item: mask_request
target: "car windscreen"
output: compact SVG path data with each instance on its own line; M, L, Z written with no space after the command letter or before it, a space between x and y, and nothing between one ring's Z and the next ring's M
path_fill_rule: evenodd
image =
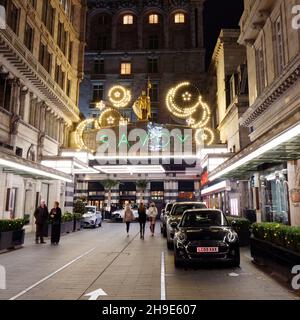
M198 228L210 226L226 226L228 225L227 221L221 211L209 211L193 212L189 212L185 213L181 221L180 225L181 227L192 228Z
M96 212L96 208L94 207L85 207L85 213L89 213L87 212L91 213L95 213Z
M166 212L170 212L172 208L173 204L169 203L171 204L167 204L166 211Z
M182 215L186 210L199 209L204 209L206 208L205 204L201 203L189 203L187 204L182 204L174 205L174 208L173 206L171 215L177 215L175 216Z

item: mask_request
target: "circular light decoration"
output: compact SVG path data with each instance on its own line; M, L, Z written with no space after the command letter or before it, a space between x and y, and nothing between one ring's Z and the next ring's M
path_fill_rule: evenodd
M209 128L199 128L201 129L197 129L195 133L195 140L197 145L199 145L203 144L207 146L212 145L214 141L214 132Z
M121 108L125 107L130 103L131 99L131 94L129 90L122 86L118 85L114 86L109 90L109 91L108 95L109 99L113 106L117 108Z
M211 117L211 112L209 106L205 103L203 101L201 96L200 95L201 108L199 108L199 112L194 113L193 115L194 116L190 118L190 123L189 125L194 129L205 128L208 123Z
M94 128L98 129L100 128L97 120L95 119L87 119L78 124L75 133L75 141L79 148L83 150L88 150L92 152L95 152L95 150L90 150L85 144L83 140L83 134L87 127L92 124L94 127Z
M198 88L189 82L182 82L175 87L171 88L168 93L166 99L166 104L169 111L175 116L182 119L186 119L190 117L197 109L201 104L201 98L200 93Z
M119 112L114 108L110 107L110 108L105 109L101 114L99 118L99 123L100 127L110 127L119 125L121 120L122 121L125 120Z

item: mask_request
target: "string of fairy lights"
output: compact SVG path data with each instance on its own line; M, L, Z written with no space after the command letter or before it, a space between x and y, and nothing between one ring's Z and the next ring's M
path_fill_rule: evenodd
M215 138L213 130L208 127L209 122L211 118L211 112L209 106L204 102L199 90L197 87L189 82L185 81L178 84L167 92L166 99L166 104L167 108L172 115L178 119L186 121L187 126L195 130L195 142L199 145L204 144L208 146L213 144ZM96 108L100 109L100 114L99 118L92 118L84 120L80 123L78 125L75 132L75 142L80 149L87 150L94 152L96 151L87 147L84 141L84 133L89 128L98 129L117 126L125 126L129 123L129 119L123 117L119 110L128 107L132 100L132 95L129 89L119 85L114 85L108 92L108 103L101 101L96 104Z

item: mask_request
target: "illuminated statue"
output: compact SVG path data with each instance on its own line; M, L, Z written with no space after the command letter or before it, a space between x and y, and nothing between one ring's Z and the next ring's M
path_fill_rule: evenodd
M144 120L151 120L151 107L150 90L152 86L151 85L150 81L148 79L148 83L147 94L146 91L142 91L142 93L136 101L133 106L133 109L139 120L143 121Z

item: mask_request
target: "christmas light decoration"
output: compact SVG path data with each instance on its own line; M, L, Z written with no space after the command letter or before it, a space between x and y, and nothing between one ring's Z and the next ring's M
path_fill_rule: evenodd
M79 124L76 129L75 136L75 141L79 148L83 150L88 150L92 152L95 152L95 150L90 150L85 144L83 140L83 134L86 129L89 125L93 124L96 129L100 128L99 127L98 121L95 119L87 119L79 123Z
M205 129L199 128L201 129L197 129L195 133L195 141L197 145L199 145L203 144L207 146L212 145L214 141L215 137L214 136L214 132L209 128L203 128Z
M110 108L106 108L101 114L99 118L99 123L100 127L107 127L119 124L119 122L124 120L124 118L122 116L115 108L109 107Z
M119 108L123 108L127 106L130 102L132 97L130 91L124 87L119 85L115 85L117 86L113 86L109 91L108 96L110 101L114 107Z
M101 111L105 109L106 108L106 104L105 103L102 99L101 101L96 103L96 108L100 110Z

